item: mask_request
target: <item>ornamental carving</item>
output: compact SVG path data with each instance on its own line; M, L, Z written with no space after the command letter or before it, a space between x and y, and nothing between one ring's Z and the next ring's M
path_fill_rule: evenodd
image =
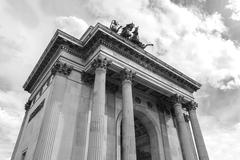
M171 100L174 104L178 104L176 103L181 104L184 102L184 97L180 95L176 94L175 93L172 97L171 95Z
M196 102L192 101L189 101L191 102L186 103L186 108L188 111L193 110L197 110L195 109L199 106L198 105Z
M137 104L141 104L141 99L139 97L135 97L135 101Z
M107 60L107 58L100 56L99 56L95 59L94 60L92 64L92 67L96 69L96 68L100 68L107 69L107 68L111 63L111 61Z
M29 99L25 105L25 111L28 111L30 108L32 101L30 100Z
M133 73L132 70L128 69L124 68L126 69L124 69L120 72L122 80L127 80L132 81L132 79L135 75L134 71Z
M59 73L67 76L70 75L71 71L72 71L73 67L68 65L65 63L58 61L54 64L54 65L51 71L54 76L56 73Z

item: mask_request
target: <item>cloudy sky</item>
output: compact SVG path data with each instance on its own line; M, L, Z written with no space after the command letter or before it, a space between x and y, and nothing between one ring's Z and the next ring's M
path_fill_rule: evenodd
M80 37L89 25L94 25L98 22L109 26L111 19L116 19L122 24L133 22L139 26L140 37L143 42L150 42L154 43L154 47L148 49L148 51L203 84L202 88L195 94L196 100L199 104L198 114L200 122L209 154L211 160L236 160L240 153L240 37L240 0L195 0L195 4L188 0L188 4L179 2L181 0L174 0L175 4L167 0L122 0L118 1L104 0L37 0L33 1L29 0L0 0L0 107L0 160L9 160L17 137L24 113L24 105L30 95L22 90L22 86L56 30L58 28L76 37Z

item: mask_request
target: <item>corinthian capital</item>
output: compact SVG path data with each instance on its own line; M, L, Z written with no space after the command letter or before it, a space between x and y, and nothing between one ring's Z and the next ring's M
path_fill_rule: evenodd
M135 75L134 71L133 73L132 70L128 69L124 68L126 69L124 69L120 72L122 80L127 80L132 81L132 79Z
M92 64L92 67L95 68L100 68L107 69L107 68L111 63L111 61L107 60L107 58L100 56L99 56L95 59L94 60Z
M197 110L195 109L199 106L198 105L197 103L193 101L188 101L190 102L186 103L186 108L188 111L193 110Z
M58 61L57 61L53 67L51 71L54 76L56 73L60 73L67 76L70 75L71 71L72 71L73 67L68 65L65 63Z
M171 96L171 98L170 98L173 103L176 104L177 103L182 104L184 100L184 97L178 94L173 94L175 95Z

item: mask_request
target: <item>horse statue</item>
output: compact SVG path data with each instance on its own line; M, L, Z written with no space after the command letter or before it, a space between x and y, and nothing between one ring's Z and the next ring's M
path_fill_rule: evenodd
M131 33L133 34L131 38L130 37L130 41L138 45L142 42L139 41L138 28L139 27L135 27L134 31Z
M110 28L113 32L118 33L119 29L123 27L121 26L120 26L118 22L116 20L112 20L110 27Z
M127 24L125 27L124 26L120 35L123 37L128 39L129 38L132 36L131 32L135 25L133 23L129 23L131 24Z
M140 47L140 48L144 49L148 46L153 46L153 44L143 44L143 43L139 41L138 28L139 27L135 27L134 31L133 32L132 31L133 35L130 39L130 41L134 43Z

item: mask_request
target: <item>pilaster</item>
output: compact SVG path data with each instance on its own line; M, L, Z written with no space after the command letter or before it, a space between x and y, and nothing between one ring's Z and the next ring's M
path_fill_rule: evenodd
M50 87L50 96L45 106L46 107L43 119L41 126L37 144L36 147L33 157L33 159L38 160L47 160L52 159L52 153L56 134L58 123L60 111L62 110L65 91L67 82L67 77L70 75L73 68L65 63L63 63L59 61L57 61L54 65L51 71L54 76L53 81Z

